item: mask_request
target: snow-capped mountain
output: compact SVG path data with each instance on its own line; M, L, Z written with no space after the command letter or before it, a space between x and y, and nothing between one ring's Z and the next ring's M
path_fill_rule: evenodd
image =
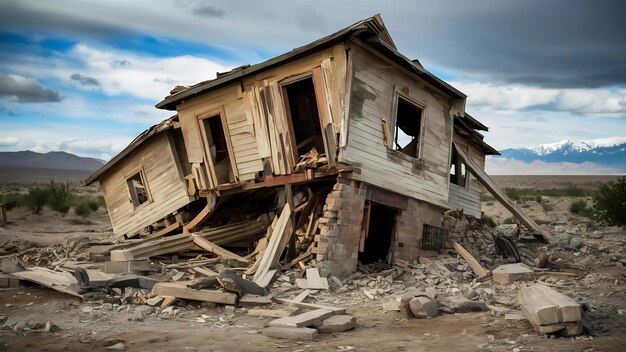
M552 163L565 162L581 164L579 163L589 162L604 166L615 167L621 169L626 169L626 137L610 137L576 142L569 140L535 146L527 148L501 150L502 157L526 162L530 162L538 160Z

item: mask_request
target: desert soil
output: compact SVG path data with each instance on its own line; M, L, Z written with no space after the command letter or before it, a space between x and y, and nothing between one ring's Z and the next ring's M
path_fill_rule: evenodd
M325 304L347 307L347 313L357 317L358 325L355 330L334 334L322 334L317 341L298 341L270 338L260 333L271 319L247 316L243 307L215 306L190 302L179 308L175 316L151 313L148 306L145 321L132 321L133 311L140 306L122 305L114 310L101 302L82 302L78 299L46 288L30 285L12 289L0 289L0 316L25 322L52 322L59 328L52 332L0 330L0 351L108 351L106 347L122 341L129 351L258 351L272 350L293 351L464 351L623 351L626 344L626 319L623 314L626 304L626 271L618 259L624 259L625 229L602 227L572 216L567 210L572 199L551 199L555 210L546 212L537 203L524 206L532 217L554 221L555 225L543 225L554 237L564 232L575 234L600 255L618 254L620 258L607 258L602 265L586 265L575 280L560 281L561 290L574 292L593 308L586 316L585 325L590 329L585 335L574 338L556 338L536 333L527 321L508 320L491 312L481 312L441 315L434 318L405 320L396 312L384 312L381 305L386 298L383 293L370 300L359 287L315 294ZM34 215L23 209L17 208L8 212L10 223L0 229L0 244L11 241L30 241L51 245L82 237L105 239L112 235L106 212L102 208L88 217L89 225L75 225L70 220L78 217L71 212L64 216L46 209L42 215ZM500 219L509 217L497 203L482 205L487 214ZM466 286L488 288L503 293L507 291L489 282L465 282ZM541 180L549 189L556 180ZM524 177L516 177L517 186L523 185ZM576 258L578 252L567 253ZM204 322L197 322L204 315Z

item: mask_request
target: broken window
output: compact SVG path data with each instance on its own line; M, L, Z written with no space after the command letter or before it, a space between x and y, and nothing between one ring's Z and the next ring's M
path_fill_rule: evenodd
M465 164L459 156L457 151L455 147L453 147L451 160L450 165L450 183L452 183L460 186L465 187L467 182L467 169Z
M399 151L414 158L419 158L419 142L423 109L398 96L398 98L394 139L395 150Z
M143 171L139 171L127 179L127 183L133 205L135 208L149 201L150 199Z
M325 151L321 128L320 118L319 116L313 81L312 77L309 77L287 85L283 88L286 95L285 104L288 105L286 109L290 118L298 156L307 153L314 147L321 153Z

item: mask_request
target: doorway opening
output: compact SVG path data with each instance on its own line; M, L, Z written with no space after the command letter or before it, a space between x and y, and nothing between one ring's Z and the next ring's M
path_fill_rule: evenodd
M228 146L220 114L201 119L201 123L206 145L207 153L209 153L213 163L217 184L226 184L234 181L234 177L232 171L232 166L228 150Z
M309 77L284 86L283 91L286 96L285 103L287 112L290 119L295 145L295 149L297 152L296 158L308 152L314 146L319 153L324 153L325 151L321 128L321 124L317 104L315 93L315 89L312 78Z
M362 239L358 258L361 263L366 264L380 261L384 262L388 262L388 258L397 212L395 209L372 202L367 201L364 212L364 226L362 226Z

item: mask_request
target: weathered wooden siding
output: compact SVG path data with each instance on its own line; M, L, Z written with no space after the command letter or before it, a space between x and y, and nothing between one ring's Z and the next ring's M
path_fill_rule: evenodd
M443 206L448 206L448 169L451 133L450 100L441 96L414 77L408 75L388 61L357 45L353 45L351 50L353 75L352 79L347 146L340 161L348 163L355 167L353 178L411 197ZM395 91L400 91L411 99L425 106L422 117L424 129L420 149L421 161L388 148L383 144L383 118L393 126L395 119L392 115L395 95Z
M454 184L450 184L449 197L449 206L456 209L464 209L464 213L476 217L480 218L481 214L481 207L480 198L483 191L483 187L480 183L468 170L469 183L467 188ZM456 134L454 136L454 141L457 146L461 148L479 165L484 169L485 159L485 155L475 147L464 139Z
M226 121L227 131L231 138L234 160L230 160L235 164L240 181L253 180L256 172L263 169L258 154L253 122L244 114L242 94L238 83L233 83L232 85L219 89L208 94L183 103L177 107L190 163L202 163L206 166L203 142L198 122L198 118L207 114L218 114L223 113Z
M171 132L163 132L153 137L123 160L100 181L114 232L118 236L125 234L133 234L148 226L194 200L187 195L185 184L182 173L176 162L174 147L171 143L172 139L167 135ZM128 188L126 178L141 170L143 170L151 197L151 201L134 208Z
M297 160L292 150L290 130L281 89L283 83L295 77L312 74L314 69L319 68L322 84L321 91L327 99L329 106L325 108L338 133L343 122L346 97L346 57L344 44L340 44L303 58L243 79L243 80L180 104L177 108L184 136L189 162L206 164L201 134L198 123L198 117L203 115L222 112L226 119L237 170L241 182L253 180L258 172L263 171L263 159L268 159L275 175L290 174Z

